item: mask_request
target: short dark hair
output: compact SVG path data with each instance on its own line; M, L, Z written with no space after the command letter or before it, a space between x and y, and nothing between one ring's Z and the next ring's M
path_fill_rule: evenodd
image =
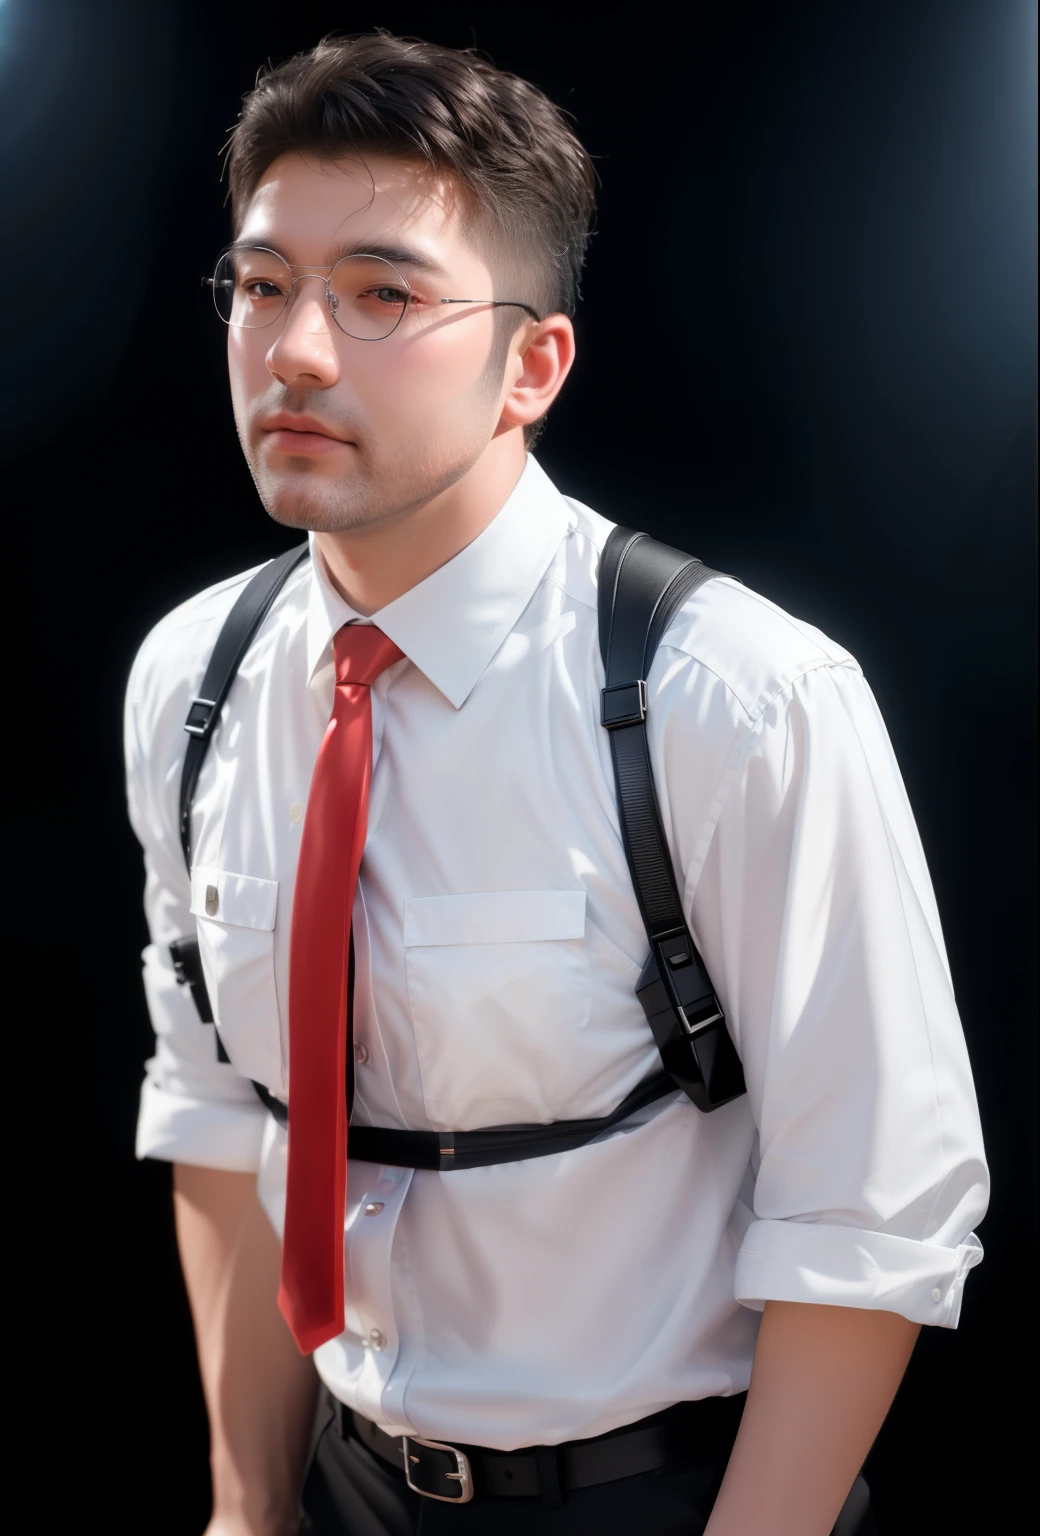
M237 235L248 202L267 168L283 153L309 150L329 159L350 153L384 154L419 162L448 178L468 203L469 222L495 247L513 252L530 290L520 295L543 315L554 311L574 315L595 203L595 171L566 114L529 82L494 67L473 49L458 50L379 30L366 34L325 38L313 49L264 72L249 95L229 141L229 182L233 225ZM499 310L513 333L523 311Z

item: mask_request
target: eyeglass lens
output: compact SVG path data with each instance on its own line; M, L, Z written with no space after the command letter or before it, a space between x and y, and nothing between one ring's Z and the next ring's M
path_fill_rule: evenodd
M398 325L407 306L409 290L405 278L388 262L377 256L356 255L342 258L329 274L328 291L332 315L342 330L356 339L376 340L386 338ZM287 303L294 283L289 267L276 253L259 248L242 248L223 255L217 264L212 283L214 300L219 315L229 325L247 328L264 328L279 318Z

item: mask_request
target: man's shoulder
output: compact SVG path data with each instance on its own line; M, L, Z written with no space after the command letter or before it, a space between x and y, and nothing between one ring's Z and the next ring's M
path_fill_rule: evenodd
M654 669L667 690L670 680L678 681L674 665L669 665L669 653L680 652L695 662L702 681L716 680L732 698L738 712L749 722L758 718L773 698L811 669L829 665L861 670L854 656L832 636L731 575L721 573L698 588L677 611L661 639ZM597 602L597 570L604 545L615 523L586 506L567 497L571 513L571 531L575 557L568 563L566 587L574 598L595 609Z
M218 635L237 598L251 579L267 561L204 588L166 613L150 630L139 647L131 667L126 694L127 725L147 752L158 751L166 743L172 752L182 747L182 726L192 699L197 695ZM263 631L280 630L286 617L299 618L301 583L308 581L310 566L305 561L288 578L264 621Z
M171 609L156 622L140 644L132 665L128 691L132 700L141 703L147 698L185 689L197 682L207 662L221 628L237 598L250 579L262 567L258 565L208 586Z
M835 666L861 671L856 658L838 641L807 620L792 613L731 575L722 574L705 582L682 604L661 640L660 652L679 651L722 683L752 724L759 718L772 701L806 673L820 667Z

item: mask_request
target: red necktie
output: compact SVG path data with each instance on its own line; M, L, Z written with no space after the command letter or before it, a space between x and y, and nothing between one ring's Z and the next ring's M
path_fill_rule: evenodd
M347 1169L348 958L352 908L365 839L372 763L371 684L383 670L405 654L374 625L345 624L335 635L336 682L332 715L315 762L300 847L292 918L289 995L289 1068L290 1114L285 1224L278 1304L302 1353L307 1354L344 1329L344 1227Z

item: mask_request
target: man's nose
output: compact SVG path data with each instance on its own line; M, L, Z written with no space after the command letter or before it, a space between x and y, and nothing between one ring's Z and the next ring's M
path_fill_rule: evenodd
M338 332L327 305L325 280L316 275L307 275L298 279L294 284L267 355L267 366L272 375L283 385L306 379L321 387L328 387L339 379L339 363L335 339Z

